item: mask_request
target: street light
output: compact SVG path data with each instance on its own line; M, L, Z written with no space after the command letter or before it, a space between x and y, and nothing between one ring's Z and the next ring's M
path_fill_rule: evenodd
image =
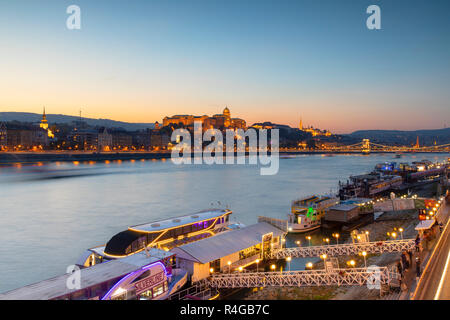
M299 247L301 244L302 243L298 240L297 239L296 243Z
M309 261L306 265L307 270L308 269L312 269L313 268L313 264L310 262Z
M367 241L370 242L369 235L369 231L365 231L365 233L367 236Z
M276 264L273 264L272 263L271 268L274 272L276 267L275 265Z
M309 242L309 246L311 246L311 236L307 236L306 238Z
M396 232L392 232L394 233L391 233L391 236L395 239L397 237L397 233Z
M337 233L336 233L332 235L334 236L333 237L337 238L336 239L336 243L339 244L338 240L339 242L339 236L341 236Z
M350 260L349 263L352 267L355 267L356 262L354 260Z
M209 270L211 274L215 271L214 270L213 268L209 268L211 269Z
M231 273L231 261L229 261L228 260L227 265L228 263L229 273Z
M401 234L401 238L403 241L403 233L404 229L403 228L399 228L398 230Z
M324 261L324 267L325 267L327 256L327 254L323 254L320 256Z
M286 259L288 263L288 267L289 269L287 270L291 271L290 264L290 263L292 259L291 257L287 257Z
M238 268L239 272L242 272L243 271L243 267L241 266Z
M367 252L365 251L363 251L362 254L364 258L365 267L367 268L366 259Z
M259 259L256 259L257 268L257 272L259 272L258 265L260 261Z
M325 238L324 241L325 242L328 244L329 244L330 240L329 238Z

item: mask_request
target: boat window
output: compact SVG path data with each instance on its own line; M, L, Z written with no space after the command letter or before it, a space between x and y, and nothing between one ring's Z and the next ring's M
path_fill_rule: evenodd
M153 298L154 298L164 293L164 284L165 283L161 284L153 288Z
M182 228L178 228L174 229L174 235L177 236L181 235L183 232L182 233Z
M185 234L190 233L192 229L192 225L186 225L188 226L184 226L183 229L183 234Z
M147 245L153 242L155 238L156 238L158 234L153 233L149 233L148 235L147 233Z
M150 275L151 271L149 270L147 270L139 276L130 283L134 283L145 278Z

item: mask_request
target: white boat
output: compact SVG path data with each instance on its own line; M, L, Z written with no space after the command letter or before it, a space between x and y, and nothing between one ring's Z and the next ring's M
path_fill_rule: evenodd
M291 212L288 216L288 233L302 233L315 230L321 227L321 219L324 214L326 209L339 203L339 199L333 195L322 195L318 196L310 196L293 201L291 207Z
M77 265L84 267L89 267L102 262L129 256L149 248L157 248L166 251L178 246L203 239L207 237L213 236L221 232L242 226L238 222L230 223L230 216L233 211L226 209L208 209L190 214L129 227L127 230L120 232L112 237L106 244L86 250L84 254L77 260Z

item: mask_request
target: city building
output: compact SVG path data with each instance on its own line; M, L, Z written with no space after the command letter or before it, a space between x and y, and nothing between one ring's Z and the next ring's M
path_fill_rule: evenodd
M162 149L167 149L169 145L170 141L170 139L168 135L163 133L157 132L155 132L156 130L151 134L150 139L150 147L153 149L159 150Z
M106 127L98 133L97 144L97 150L100 151L111 151L113 145L113 141L112 136L107 130Z
M126 132L124 131L117 131L112 133L112 146L114 150L118 149L119 150L128 150L132 145L132 136Z
M0 151L6 148L7 146L7 128L5 123L4 122L0 122Z
M70 143L70 148L74 150L85 150L83 151L92 150L96 150L98 143L97 138L98 140L98 134L97 130L91 129L87 129L81 128L83 129L74 128L67 137Z

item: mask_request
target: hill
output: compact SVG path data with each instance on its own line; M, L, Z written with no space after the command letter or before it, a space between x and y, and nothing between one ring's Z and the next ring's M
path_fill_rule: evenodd
M153 123L132 123L117 121L108 119L104 119L84 118L83 116L82 120L91 126L104 126L110 128L122 128L128 131L132 131L145 129L150 128L154 128L155 124ZM31 122L35 123L40 121L42 118L42 114L19 112L0 112L0 121L4 121L6 122L10 121ZM47 114L47 119L50 124L62 123L66 123L70 124L71 122L79 120L79 117L75 116L71 116L59 114Z

